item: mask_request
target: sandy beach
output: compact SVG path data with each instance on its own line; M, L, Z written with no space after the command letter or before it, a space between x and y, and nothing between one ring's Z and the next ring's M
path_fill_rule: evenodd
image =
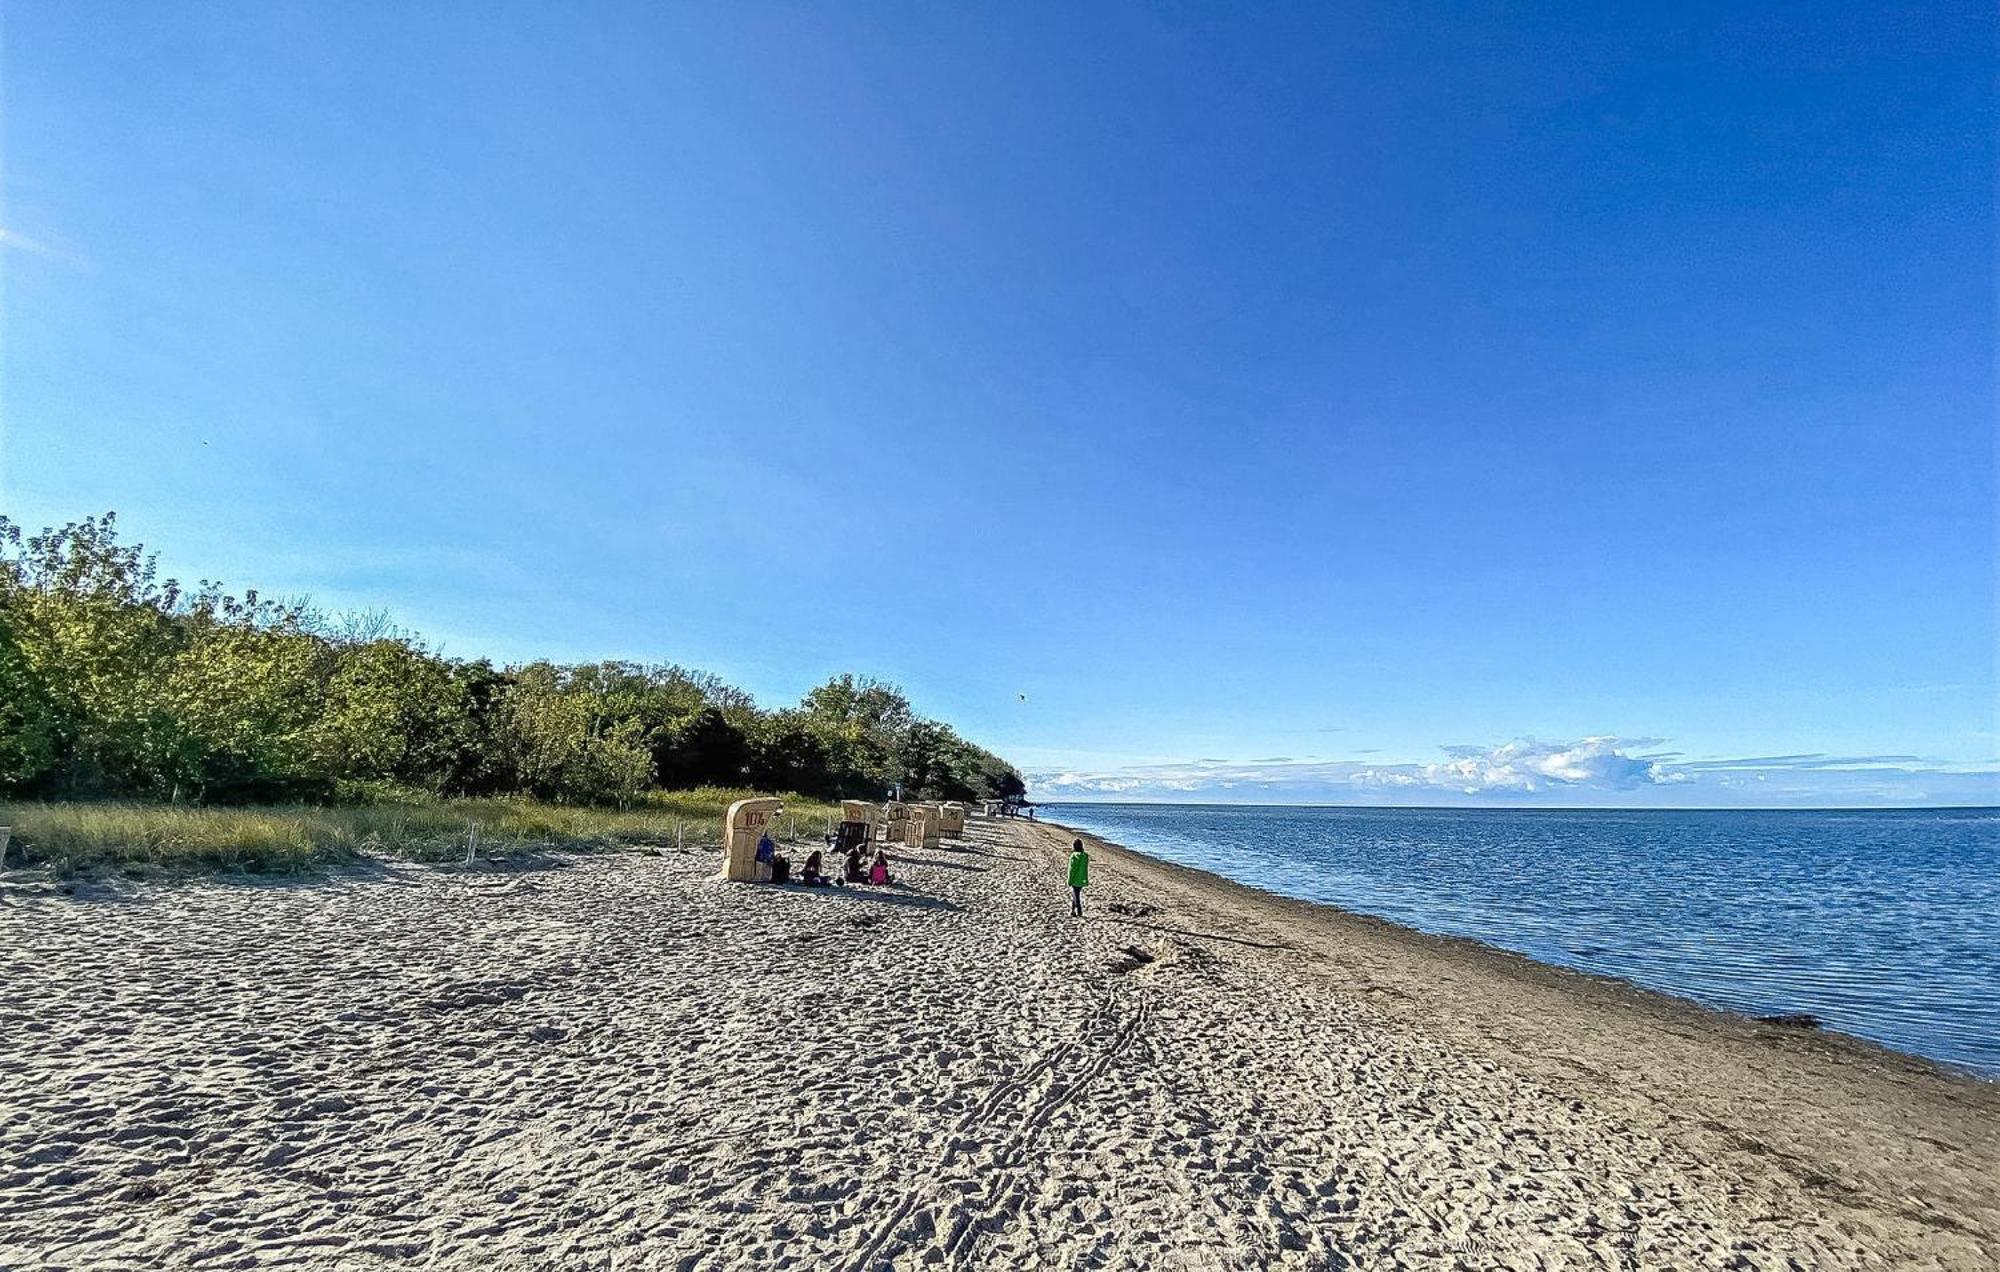
M608 854L465 869L391 865L289 883L0 883L0 1267L9 1268L1312 1268L1988 1268L2000 1265L2000 1087L1825 1033L1758 1022L1261 892L1100 846L1085 921L1071 919L1059 867L1068 837L1054 827L976 820L961 850L903 854L895 890L782 888L721 883L713 851Z

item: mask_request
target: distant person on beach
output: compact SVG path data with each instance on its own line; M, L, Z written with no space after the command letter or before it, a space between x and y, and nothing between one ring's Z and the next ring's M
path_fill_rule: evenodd
M801 871L800 880L803 884L816 886L830 883L822 872L823 858L820 850L815 849L807 856Z
M1083 918L1083 893L1088 884L1089 855L1085 850L1083 842L1080 838L1074 840L1068 866L1068 884L1072 893L1072 915Z
M878 847L869 871L868 882L875 885L888 885L891 881L886 853Z
M844 865L844 877L847 882L861 883L866 881L866 873L863 865L860 845L850 845Z

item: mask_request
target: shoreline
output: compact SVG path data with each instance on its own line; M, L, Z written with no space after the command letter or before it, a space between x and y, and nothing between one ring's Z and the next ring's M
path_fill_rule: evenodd
M1965 812L2000 813L2000 804L1818 805L1725 805L1655 806L1526 804L1442 804L1272 803L1156 800L1123 801L1111 800L1087 801L1061 800L1038 803L1034 807L1115 807L1234 809L1343 809L1359 811L1433 811L1458 813L1491 812L1513 814L1541 812L1554 814L1577 813L1662 814L1691 813L1846 813Z
M2000 1264L2000 1081L1840 1032L1769 1022L1600 974L1565 968L1468 937L1428 933L1390 920L1286 895L1145 853L1061 822L1033 821L1060 852L1073 837L1155 887L1192 892L1242 917L1268 916L1279 927L1323 938L1321 948L1298 951L1310 958L1363 947L1378 977L1386 962L1397 974L1396 989L1435 1030L1471 1050L1501 1050L1539 1079L1586 1085L1607 1102L1639 1089L1642 1104L1670 1107L1660 1126L1694 1134L1703 1151L1743 1153L1779 1162L1814 1193L1906 1197L1889 1208L1902 1217L1946 1231L1980 1234L1981 1259ZM1545 1042L1548 1020L1558 1020L1570 1051L1537 1056L1523 1037ZM1450 1009L1470 998L1487 1006L1475 1025ZM1927 1207L1945 1202L1980 1217L1975 1225ZM1425 980L1439 988L1426 998Z
M1776 1040L1778 1031L1854 1053L1853 1059L1926 1073L1940 1080L1968 1082L2000 1094L2000 1077L1895 1047L1817 1023L1807 1026L1782 1016L1761 1016L1706 1003L1690 996L1642 985L1615 975L1564 966L1475 937L1433 932L1330 902L1301 898L1235 879L1206 868L1174 862L1128 846L1085 829L1047 818L1026 825L1059 828L1064 836L1085 839L1094 853L1104 849L1120 858L1169 875L1186 874L1204 886L1241 892L1254 902L1282 907L1300 907L1303 915L1320 914L1338 922L1362 925L1389 937L1407 939L1417 947L1437 949L1472 960L1487 960L1495 970L1542 980L1565 989L1582 990L1585 985L1639 1009L1649 1004L1668 1014L1693 1013L1721 1018L1751 1032L1759 1040ZM1618 810L1569 809L1549 811L1626 811Z
M1062 868L1072 830L1056 823L979 820L945 850L895 852L893 888L727 884L710 845L457 868L408 864L255 886L208 879L0 897L0 945L32 958L34 992L0 999L0 1266L407 1269L945 1269L1582 1268L1978 1268L2000 1264L2000 1089L1889 1052L1768 1026L1477 945L1275 895L1108 845L1094 867L1083 921L1070 918Z

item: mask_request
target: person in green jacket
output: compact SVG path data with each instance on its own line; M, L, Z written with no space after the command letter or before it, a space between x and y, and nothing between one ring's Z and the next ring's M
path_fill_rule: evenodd
M1077 917L1083 917L1082 898L1084 889L1088 883L1089 856L1084 847L1081 838L1074 840L1068 866L1068 883L1072 893L1072 914Z

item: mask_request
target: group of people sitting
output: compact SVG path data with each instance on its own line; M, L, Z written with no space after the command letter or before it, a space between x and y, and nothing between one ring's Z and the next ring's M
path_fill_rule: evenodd
M818 849L810 851L795 881L810 886L836 886L843 883L854 884L888 885L893 882L886 853L879 845L874 849L872 861L864 867L862 844L849 842L841 880L830 878L824 873L822 852ZM776 841L767 833L759 838L755 860L771 868L770 882L785 883L794 881L789 858L777 852Z

